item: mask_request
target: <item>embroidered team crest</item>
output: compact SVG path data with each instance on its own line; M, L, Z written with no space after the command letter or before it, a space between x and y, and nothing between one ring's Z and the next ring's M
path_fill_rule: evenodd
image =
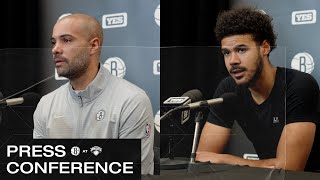
M279 123L279 118L277 117L273 117L273 123Z
M96 120L98 121L102 120L105 116L105 111L104 110L100 110L96 115Z
M99 155L102 151L102 148L98 146L95 146L90 148L90 152L94 154L95 156Z
M145 135L146 137L150 137L151 129L151 125L148 123L147 122L145 129Z

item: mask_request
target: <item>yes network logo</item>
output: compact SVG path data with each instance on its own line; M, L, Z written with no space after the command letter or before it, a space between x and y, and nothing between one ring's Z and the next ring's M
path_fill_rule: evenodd
M110 14L104 15L102 17L102 27L103 29L114 28L123 27L127 26L127 13L118 13L114 14Z
M316 10L304 10L302 11L293 11L292 14L292 25L297 25L308 24L312 24L316 23Z

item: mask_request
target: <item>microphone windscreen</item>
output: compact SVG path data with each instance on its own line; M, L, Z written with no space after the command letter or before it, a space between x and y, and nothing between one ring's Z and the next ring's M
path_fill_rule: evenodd
M200 90L196 89L192 89L194 90L190 90L183 94L182 97L189 97L191 101L191 103L201 101L203 100L203 96Z
M26 105L34 106L37 105L40 100L41 96L39 94L32 92L28 92L22 95L22 96L24 100L23 104Z
M237 94L232 92L227 92L229 93L225 93L220 96L222 99L223 97L223 103L227 103L228 104L232 103L235 104L240 102L240 98Z

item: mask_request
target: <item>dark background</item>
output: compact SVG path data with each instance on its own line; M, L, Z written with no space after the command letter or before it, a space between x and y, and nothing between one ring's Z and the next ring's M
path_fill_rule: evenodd
M214 31L217 16L220 12L229 8L229 0L208 1L204 0L196 1L189 1L173 0L171 1L162 1L161 20L162 18L160 35L161 39L161 48L160 55L162 67L160 83L161 93L160 102L163 103L168 97L180 96L186 92L193 89L199 89L203 95L203 99L212 99L213 94L219 82L228 75L220 49L219 44L215 38ZM161 157L169 157L169 149L174 153L175 157L189 157L191 151L194 128L194 120L195 112L191 112L191 118L183 126L178 123L179 115L174 115L167 119L161 121ZM169 140L171 138L169 134L173 134L173 145L169 148ZM162 113L168 110L162 103ZM201 129L206 119L206 115L201 124ZM174 125L169 126L172 122Z
M218 13L228 8L229 4L227 0L209 1L204 0L198 1L194 1L182 2L178 0L173 0L169 2L162 0L161 19L162 18L160 35L161 39L161 58L162 62L161 79L161 102L162 102L171 96L180 96L187 91L195 88L200 90L206 99L212 97L213 92L221 78L225 77L227 73L224 67L224 63L219 48L211 47L219 45L214 36L214 29Z
M38 14L39 1L35 0L22 1L16 0L4 0L1 9L2 17L4 17L2 28L2 39L0 43L0 64L1 68L0 75L0 90L5 98L20 91L39 81L39 77L37 77L36 70L40 68L39 59L35 58L31 51L23 50L26 48L39 48L39 43L41 40L38 35L41 15ZM35 109L35 105L24 107L19 106L15 107L1 108L0 110L3 114L0 124L0 142L2 142L13 134L22 134L26 133L28 134L32 133L33 124L32 119L33 112ZM25 92L38 92L39 87L36 86ZM15 97L19 97L23 92L16 95ZM24 52L28 52L29 54L24 54Z

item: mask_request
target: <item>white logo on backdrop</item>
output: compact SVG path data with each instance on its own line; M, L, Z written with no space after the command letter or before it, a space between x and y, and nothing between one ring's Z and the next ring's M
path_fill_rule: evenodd
M316 10L305 10L301 11L293 11L292 14L292 25L310 24L312 24L316 23Z
M123 78L125 75L126 71L126 67L124 62L121 58L117 57L110 57L112 58L108 58L104 63L103 66L107 68L110 72L112 74L121 78Z
M160 109L156 114L154 119L155 123L153 124L155 124L155 128L160 134Z
M125 13L108 14L102 16L102 28L104 29L113 28L126 27L127 25L127 13L123 12Z
M154 15L155 21L158 26L160 26L160 4L159 4L154 13Z
M153 61L153 74L156 75L160 75L160 60L157 60Z
M314 69L314 65L315 66L313 58L309 53L305 52L301 52L301 53L296 54L293 58L291 62L291 68L294 69L311 74Z
M57 21L63 18L64 17L71 15L73 14L69 13L66 13L64 14L63 14L59 17Z
M264 10L260 9L258 11L263 14L267 14Z

